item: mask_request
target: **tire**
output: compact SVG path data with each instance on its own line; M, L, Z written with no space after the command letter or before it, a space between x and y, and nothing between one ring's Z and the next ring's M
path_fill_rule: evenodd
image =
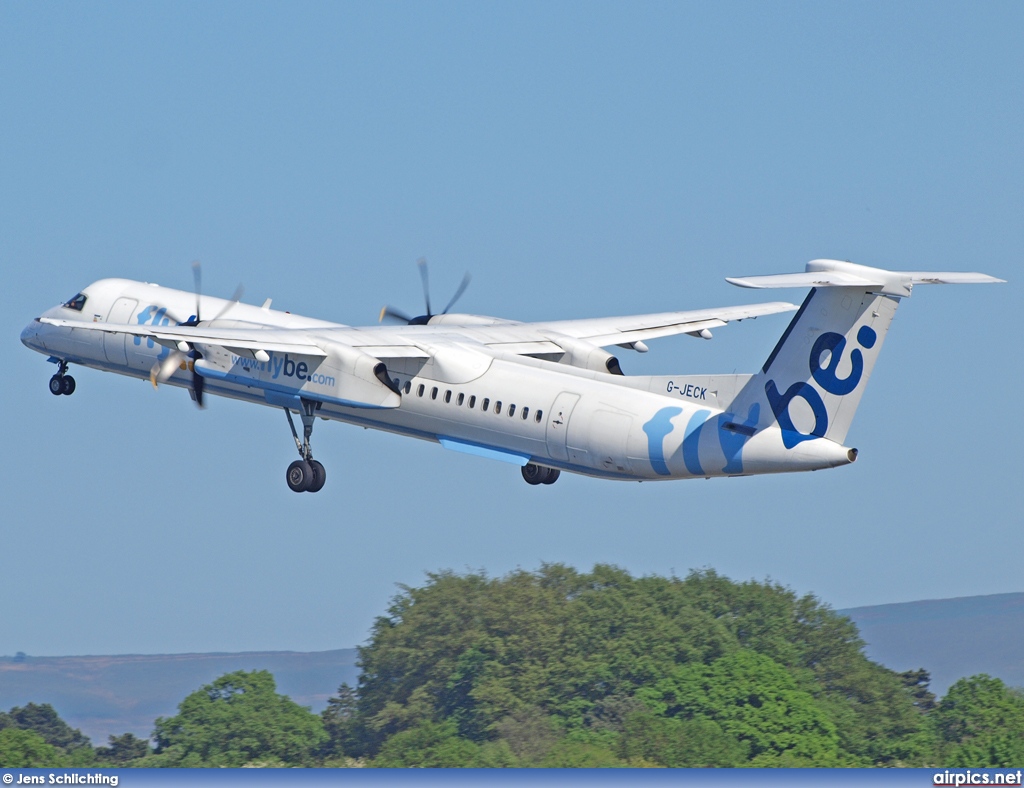
M524 480L531 485L538 485L543 483L547 469L532 463L521 467L521 472Z
M312 471L312 475L309 486L307 488L307 492L314 493L319 492L324 486L326 479L326 472L324 466L319 462L315 460L310 460L309 465Z
M61 394L70 396L76 389L76 381L71 375L64 375L62 382Z
M63 393L63 378L59 375L53 375L49 381L49 389L51 394L58 396Z
M313 478L313 471L309 464L303 460L297 460L289 464L286 475L286 480L290 489L295 492L303 492L307 490Z
M560 475L560 470L550 468L546 470L549 471L548 472L542 483L546 485L550 485L555 483L558 479Z

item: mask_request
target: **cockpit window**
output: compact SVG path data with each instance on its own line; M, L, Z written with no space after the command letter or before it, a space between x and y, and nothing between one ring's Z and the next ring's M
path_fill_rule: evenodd
M81 293L79 293L63 304L63 307L78 311L82 311L88 297Z

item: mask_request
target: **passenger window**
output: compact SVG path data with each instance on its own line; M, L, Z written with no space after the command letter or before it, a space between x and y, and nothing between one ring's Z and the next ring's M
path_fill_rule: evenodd
M393 382L394 389L399 390L401 386L399 378L395 378L394 377Z
M444 401L447 405L451 402L451 398L452 394L451 390L446 390L444 397Z
M489 398L484 398L482 402L482 406L481 406L483 411L487 411L489 407L490 402Z
M497 414L500 414L502 410L502 405L501 401L496 401L495 406L494 412Z
M436 400L438 393L438 389L437 387L433 387L431 391L431 398L432 400Z
M405 394L409 394L411 391L411 385L412 387L411 381L407 381L405 385L404 390Z
M418 387L417 395L420 397L423 397L425 389L425 387L422 383Z
M469 399L468 407L472 409L474 408L476 403L476 399L475 395L471 395Z
M529 414L529 407L527 406L523 408L522 413L522 419L525 420L528 418Z
M515 404L511 404L508 409L508 413L509 417L513 417L515 412L516 408Z
M539 409L536 413L535 418L536 423L540 423L542 420L543 411Z
M63 304L64 307L70 309L81 312L88 298L84 294L80 293L74 296L74 297Z
M465 397L464 393L460 392L457 397L457 404L458 406L462 406L464 402Z

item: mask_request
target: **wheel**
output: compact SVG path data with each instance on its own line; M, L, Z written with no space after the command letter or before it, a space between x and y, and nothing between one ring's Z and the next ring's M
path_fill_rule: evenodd
M74 393L76 386L76 381L71 375L64 375L62 381L61 394L69 396Z
M61 395L63 392L63 377L59 375L53 375L49 381L49 389L52 395Z
M303 492L307 490L313 478L313 471L309 464L303 460L296 460L288 466L286 477L287 483L290 489L295 492Z
M313 493L320 491L324 486L326 479L326 472L324 466L319 462L315 460L310 460L309 465L312 471L312 477L306 491Z
M522 475L525 481L531 485L538 485L544 482L547 474L547 469L532 463L529 463L521 468Z
M543 484L549 485L555 483L558 479L560 475L560 470L551 468L549 468L546 476L543 480Z

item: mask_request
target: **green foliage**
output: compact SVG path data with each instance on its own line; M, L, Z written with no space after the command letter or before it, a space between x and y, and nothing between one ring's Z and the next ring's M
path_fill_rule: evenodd
M357 695L337 700L346 715L331 737L335 755L374 756L397 734L431 723L454 723L458 738L479 744L504 740L519 762L534 764L554 758L584 760L589 747L602 748L620 760L665 764L766 762L862 765L924 762L931 751L925 720L897 675L865 659L855 625L817 602L770 583L734 583L709 571L692 573L685 578L634 577L616 567L600 566L585 574L561 565L545 565L537 572L517 571L497 580L481 574L435 573L422 588L403 588L360 652L361 673ZM676 722L654 722L650 716L626 724L630 711L611 712L644 696L658 710L651 689L658 686L681 699L659 713ZM642 745L637 732L645 724L660 745Z
M1024 763L1024 697L1010 690L1001 680L983 674L959 680L951 687L932 715L932 720L939 739L943 764L952 767L1015 767Z
M33 731L10 726L0 730L0 767L24 767L29 768L52 767L61 767L67 765L66 756L55 747L47 743L41 735Z
M10 726L34 732L40 735L46 743L67 754L79 749L91 749L91 744L88 738L77 729L73 729L61 718L50 704L41 704L29 703L22 707L13 707L0 721L0 728Z
M22 707L15 707L6 713L0 713L0 730L18 730L35 734L57 754L53 757L63 766L72 767L90 766L95 760L95 753L88 738L77 729L73 729L61 718L50 704L41 704L29 703Z
M326 739L321 719L285 696L277 694L274 679L268 671L237 671L223 676L186 697L179 707L179 714L171 718L157 718L155 734L157 745L156 754L149 757L144 765L161 766L241 766L251 761L272 759L287 765L307 765L312 763L316 752Z
M921 713L926 714L932 711L936 706L936 695L929 690L931 678L929 672L922 668L915 670L906 671L898 674L901 682L911 695L914 707Z
M486 743L482 745L459 736L454 721L436 723L427 721L390 737L370 764L374 767L410 767L433 768L468 767L505 767L518 765L516 759L505 743Z
M327 707L321 714L322 723L327 736L321 755L328 757L347 754L361 756L357 722L357 696L355 690L344 682L339 688L337 696L329 699Z
M749 745L751 756L757 759L759 765L767 765L783 754L811 765L837 765L839 757L836 727L810 693L799 689L793 676L771 658L747 649L743 649L708 664L692 663L678 667L669 677L638 691L638 696L649 704L654 711L669 716L714 720L729 735Z
M730 767L742 765L749 759L749 748L715 722L706 718L685 719L661 716L648 711L635 713L626 718L620 746L620 755L631 764L648 764L672 767Z
M95 752L97 760L100 763L124 766L132 762L143 758L151 753L149 740L141 739L129 732L118 737L113 735L109 736L109 746L96 748Z

